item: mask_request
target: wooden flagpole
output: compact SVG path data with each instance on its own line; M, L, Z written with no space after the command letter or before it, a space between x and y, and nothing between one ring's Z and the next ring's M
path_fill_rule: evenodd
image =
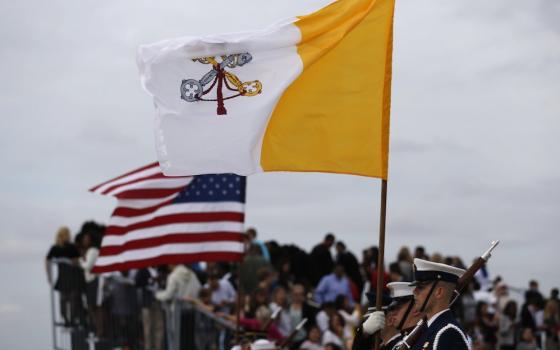
M381 196L380 211L379 234L379 240L378 247L379 251L377 265L377 272L376 305L376 310L379 311L382 309L382 299L384 276L384 259L385 237L386 215L387 193L387 180L383 179L381 185ZM375 350L379 350L381 337L380 336L380 332L378 332L375 337Z
M237 286L236 319L235 340L236 344L239 344L241 336L240 335L240 317L242 302L242 295L241 270L241 265L243 261L242 259L238 264L237 269Z

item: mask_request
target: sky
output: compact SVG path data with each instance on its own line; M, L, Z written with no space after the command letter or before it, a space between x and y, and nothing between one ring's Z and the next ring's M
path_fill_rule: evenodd
M502 276L512 286L525 287L529 279L537 279L546 295L553 286L559 286L560 164L560 3L554 0L426 1L397 1L395 17L386 260L393 261L400 246L424 245L428 251L461 256L466 262L483 252L494 238L502 241L489 264L490 273ZM0 348L37 349L50 348L50 303L43 262L58 227L67 224L75 233L85 219L107 220L115 201L86 192L91 186L155 160L152 101L140 86L135 56L138 45L173 37L259 29L281 19L307 13L327 4L328 0L230 1L78 1L0 0L0 162L3 170L0 174L0 275L3 279L0 291ZM257 227L260 239L311 247L331 231L359 256L363 248L377 243L380 180L347 175L280 173L252 175L248 180L247 225Z

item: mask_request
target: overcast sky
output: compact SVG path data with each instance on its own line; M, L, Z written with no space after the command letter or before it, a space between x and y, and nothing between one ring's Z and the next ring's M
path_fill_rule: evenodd
M560 283L559 260L560 186L560 4L557 0L441 1L397 1L395 20L390 169L387 228L387 260L393 260L399 246L423 244L429 252L460 255L467 261L481 253L494 238L503 241L489 265L491 273L501 275L514 286L524 287L531 278L539 280L545 293ZM85 219L107 220L115 201L86 192L90 186L155 160L152 100L141 90L135 60L137 45L171 37L258 29L280 19L308 12L326 4L328 0L220 1L13 1L1 0L0 5L0 148L0 192L0 277L0 348L45 349L50 345L49 302L42 263L60 225L69 225L74 233ZM251 176L248 181L247 224L258 228L261 239L312 247L329 230L356 252L377 242L380 181L362 177L319 174L276 173Z

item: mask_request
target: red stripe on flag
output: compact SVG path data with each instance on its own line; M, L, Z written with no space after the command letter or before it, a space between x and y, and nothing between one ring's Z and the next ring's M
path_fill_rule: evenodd
M126 226L108 226L105 232L105 235L123 235L133 230L142 229L164 225L178 223L202 223L226 221L239 222L244 222L244 213L234 212L204 212L202 213L185 213L159 216L150 220Z
M112 179L104 182L88 190L92 192L94 191L100 187L105 185L113 181L119 180L126 177L145 170L155 167L159 167L159 162L155 162L127 173Z
M144 215L152 213L156 211L162 207L166 206L172 203L173 199L166 201L152 207L140 208L117 207L111 216L128 217L132 217Z
M220 261L242 261L244 253L224 252L205 252L203 253L183 254L163 255L158 257L140 260L130 261L103 266L95 266L92 270L93 273L99 273L135 269L139 269L147 267L162 265L173 264L191 263L203 261L213 262Z
M148 189L133 189L122 192L114 195L117 199L154 199L167 197L173 194L177 193L187 186L185 185L175 188L168 188L162 189L164 188Z
M107 256L116 255L129 250L142 249L155 247L168 244L181 243L199 243L221 241L243 242L245 237L244 234L236 232L215 232L211 233L179 233L150 238L136 240L128 242L122 245L114 246L105 246L101 248L100 253L101 256Z

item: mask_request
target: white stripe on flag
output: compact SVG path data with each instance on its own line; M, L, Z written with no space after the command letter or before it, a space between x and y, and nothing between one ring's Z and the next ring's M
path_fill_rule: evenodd
M192 178L166 178L162 179L154 179L146 180L122 186L121 186L110 191L105 195L111 196L115 196L123 192L136 189L142 190L149 189L166 189L183 187L189 184L192 180Z
M224 212L235 212L244 213L244 204L239 202L223 202L217 203L207 202L195 203L189 202L191 203L179 203L166 206L160 208L153 213L132 217L116 216L112 216L109 221L109 226L117 226L121 227L131 225L140 222L147 221L159 216L187 213L201 213Z
M155 199L119 199L117 206L117 208L124 208L139 209L152 207L165 202L174 198L179 194L175 193L166 197Z
M199 233L218 232L224 231L227 232L243 232L244 228L244 224L241 222L225 222L195 223L184 223L163 225L130 231L122 235L105 235L103 239L103 246L118 246L133 241L141 239L161 237L170 234L190 233L191 234Z
M111 187L125 183L145 177L161 173L161 170L159 166L154 166L154 167L147 169L140 172L129 175L123 178L111 181L101 186L94 191L94 193L103 194L104 191Z

